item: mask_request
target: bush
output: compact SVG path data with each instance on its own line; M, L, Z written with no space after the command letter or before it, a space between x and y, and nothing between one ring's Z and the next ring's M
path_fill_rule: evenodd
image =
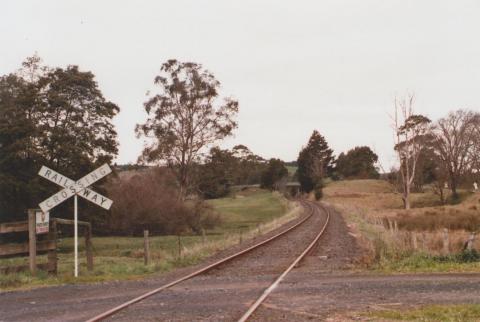
M127 179L115 179L109 182L106 187L109 195L114 201L110 215L107 219L103 233L114 235L122 235L139 236L143 234L143 230L147 229L153 234L177 234L185 232L200 232L203 225L211 226L218 223L210 208L201 200L194 200L186 202L182 202L179 197L179 188L173 175L167 168L156 168L148 171L144 171Z
M321 199L323 196L323 187L321 186L319 186L315 188L314 194L315 198L317 201Z
M446 262L465 263L469 263L476 262L480 261L480 253L477 251L473 249L474 250L465 250L461 252L456 254L448 255L434 256L433 259L438 262Z

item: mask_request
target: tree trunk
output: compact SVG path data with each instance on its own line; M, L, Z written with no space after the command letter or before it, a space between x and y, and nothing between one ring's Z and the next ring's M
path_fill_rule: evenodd
M457 181L454 175L452 175L451 182L452 199L454 200L458 198L457 187Z
M410 193L410 187L408 183L405 183L404 186L403 201L404 205L404 209L409 210L410 208L410 199L409 201Z

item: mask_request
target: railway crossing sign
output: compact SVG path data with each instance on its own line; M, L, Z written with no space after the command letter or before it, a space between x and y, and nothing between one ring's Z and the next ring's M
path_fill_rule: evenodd
M39 206L45 214L51 209L73 196L74 198L74 229L75 261L74 276L78 277L78 207L77 196L80 196L89 201L108 210L111 206L113 201L106 197L88 188L88 186L101 179L112 172L111 168L106 163L100 167L86 175L79 180L75 181L43 165L38 174L52 182L64 188L63 189L40 203Z

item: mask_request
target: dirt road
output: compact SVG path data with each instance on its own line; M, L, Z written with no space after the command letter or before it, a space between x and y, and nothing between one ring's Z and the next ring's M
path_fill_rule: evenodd
M359 251L342 218L338 213L332 212L329 227L317 246L301 264L293 270L254 315L253 320L264 321L323 320L332 314L339 312L416 304L441 303L480 303L480 274L467 274L378 276L351 273L349 269ZM324 219L324 215L320 210L308 225L300 227L292 234L267 247L227 264L220 269L188 281L154 296L114 316L110 320L163 321L233 321L241 316L250 304L290 261L300 245L310 238ZM194 269L189 267L158 278L152 278L141 281L108 283L89 285L69 285L25 291L0 293L0 321L82 321ZM234 252L241 247L247 247L255 241L251 241L225 251L206 261L210 262Z

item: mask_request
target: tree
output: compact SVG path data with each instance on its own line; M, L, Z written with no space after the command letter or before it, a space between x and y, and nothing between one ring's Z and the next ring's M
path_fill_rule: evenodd
M440 119L435 126L434 131L435 139L435 149L438 156L447 172L453 199L459 198L457 190L459 182L461 176L469 166L472 160L472 152L478 144L478 128L480 121L480 114L471 111L461 110L449 113L447 117Z
M282 179L285 179L288 175L288 170L285 166L284 162L279 159L273 158L269 160L267 168L262 172L261 181L261 187L271 190L278 190Z
M28 57L23 64L23 68L16 73L0 77L0 217L10 220L26 218L24 212L27 208L36 208L39 202L58 189L39 178L37 173L42 164L48 166L70 177L77 178L105 162L110 162L117 153L116 133L111 120L119 111L118 106L106 100L100 91L92 73L80 71L77 66L69 66L65 69L59 68L52 69L40 65L41 61L38 56ZM63 204L55 211L64 212L67 206Z
M160 87L159 93L149 97L144 106L149 117L145 123L137 125L136 132L138 136L144 136L151 140L145 147L139 161L148 162L155 162L164 161L174 170L180 186L181 196L183 200L194 184L191 180L192 169L197 161L199 163L200 154L204 148L231 135L238 124L233 120L238 111L238 102L230 98L224 98L222 102L218 102L220 82L208 71L204 69L200 64L188 62L180 62L176 60L169 60L160 68L160 74L156 77L154 83Z
M418 159L424 145L424 138L430 131L430 125L431 121L426 117L422 115L418 115L414 113L414 95L412 94L407 97L400 99L395 99L394 130L395 146L394 148L397 153L399 164L399 170L403 191L402 197L405 209L410 209L410 201L409 199L412 185L415 177Z
M238 160L230 150L223 150L217 147L210 149L210 153L204 164L199 167L198 190L203 197L208 199L225 197L230 192L230 188L234 183L235 170L239 164Z
M300 152L297 161L298 165L297 174L301 187L302 191L307 193L315 189L321 189L322 185L322 179L332 173L334 161L333 152L329 147L325 139L318 131L314 130L306 147L304 147Z
M345 178L354 178L361 179L374 178L378 178L379 174L374 164L378 161L378 157L368 146L361 146L350 150L346 153L341 153L338 157L336 161L336 170L339 174Z
M242 185L259 184L261 181L261 175L266 167L266 161L261 157L253 153L244 145L237 145L233 147L232 152L237 159L238 163L234 170L234 181L236 185Z

